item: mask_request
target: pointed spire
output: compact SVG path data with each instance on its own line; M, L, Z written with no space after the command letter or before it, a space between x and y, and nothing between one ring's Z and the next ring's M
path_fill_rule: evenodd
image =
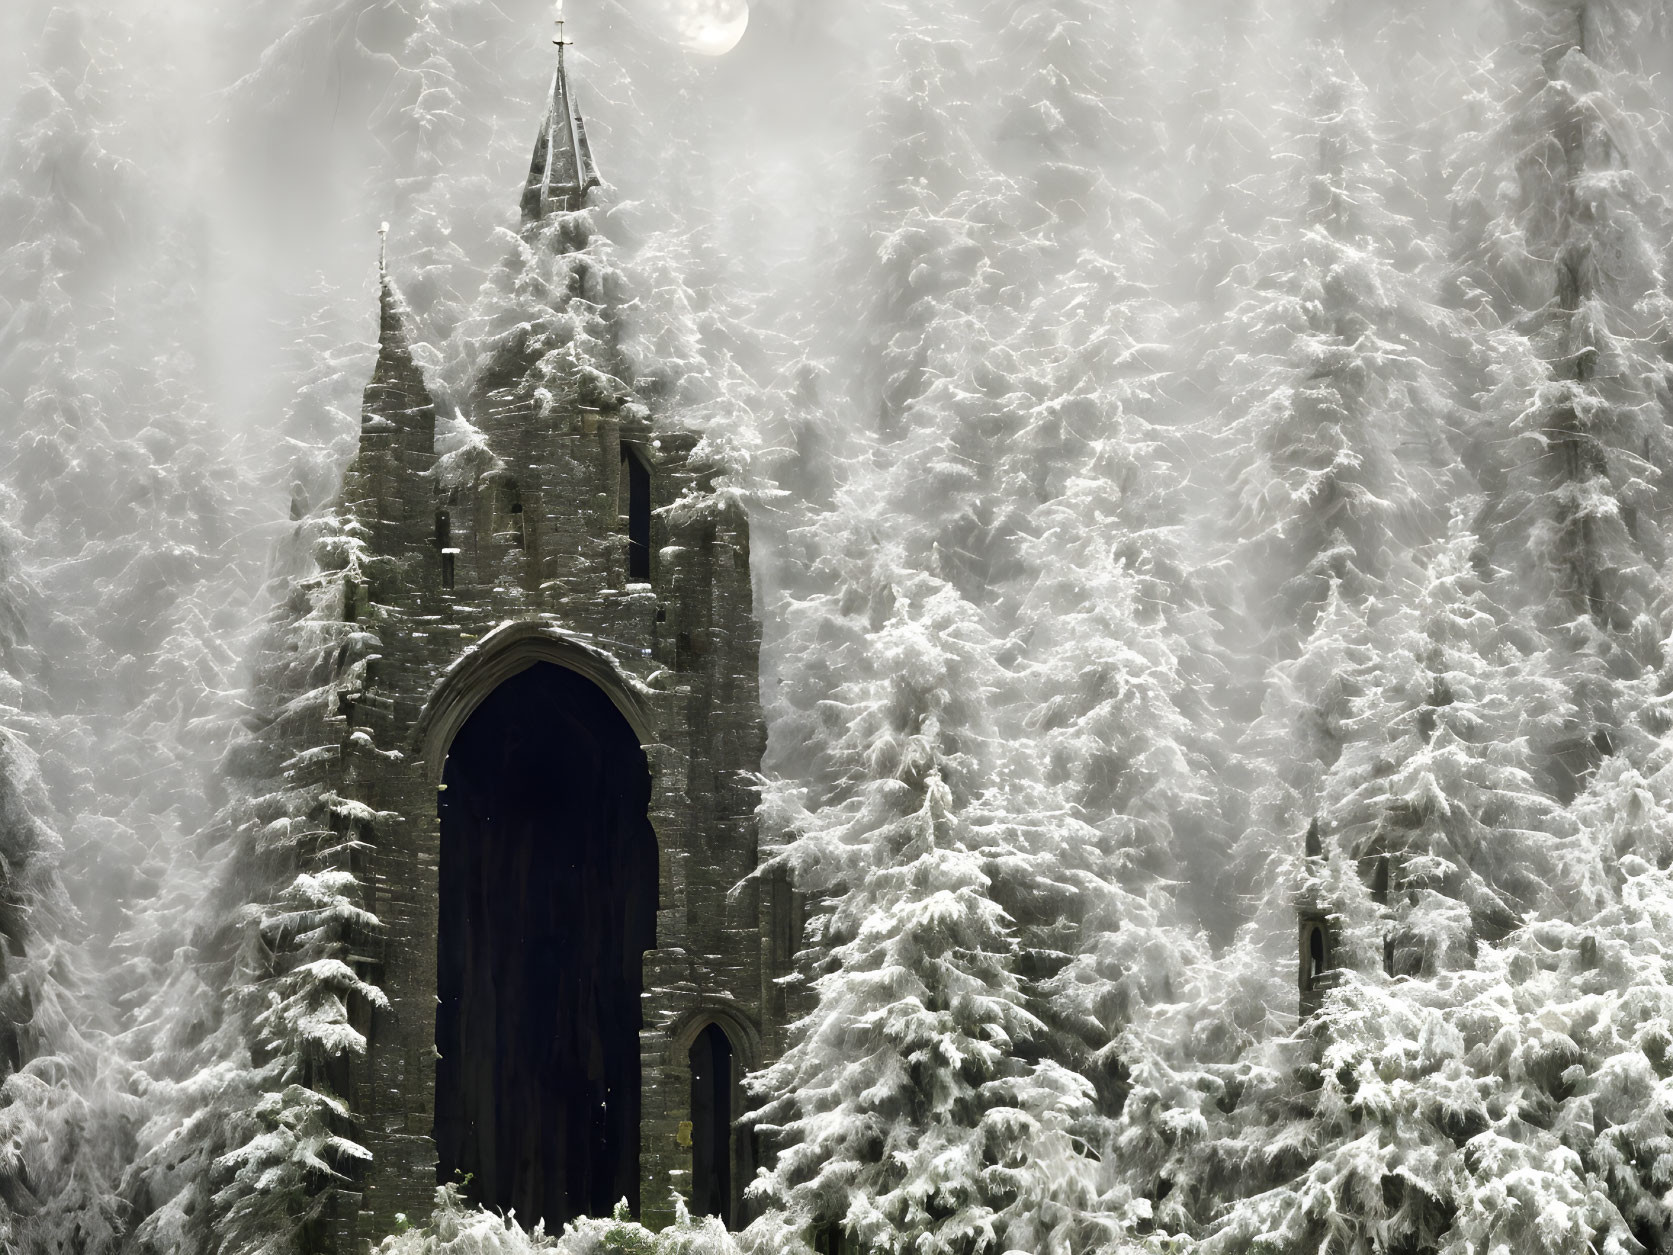
M414 370L407 324L410 313L403 298L388 271L384 244L380 243L379 284L380 321L379 326L379 351L373 383L409 378ZM388 227L385 223L380 235L386 240Z
M414 454L427 455L433 444L433 404L421 370L413 358L409 328L411 313L387 268L388 222L380 228L378 357L363 399L363 423L391 422L411 433Z
M435 409L420 366L414 359L410 331L412 316L389 271L387 254L388 223L380 228L378 353L373 373L364 390L357 456L344 477L343 503L364 528L375 553L427 552L433 508L433 485L428 475L435 462Z
M536 140L530 171L521 202L523 223L540 222L556 212L575 212L583 206L587 192L601 184L586 135L585 126L568 81L564 51L569 44L563 32L562 0L558 0L556 23L558 56L546 115Z

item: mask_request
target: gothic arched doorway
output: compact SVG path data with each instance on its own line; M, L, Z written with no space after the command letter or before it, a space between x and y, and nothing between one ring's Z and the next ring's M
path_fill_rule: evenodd
M514 1209L526 1227L543 1218L549 1231L578 1215L603 1215L625 1196L638 1212L642 955L654 946L658 885L656 838L647 816L651 784L645 754L631 726L602 690L572 669L538 661L504 680L463 721L448 750L438 802L441 831L437 978L435 1139L442 1182L466 1180L466 1196L493 1209Z

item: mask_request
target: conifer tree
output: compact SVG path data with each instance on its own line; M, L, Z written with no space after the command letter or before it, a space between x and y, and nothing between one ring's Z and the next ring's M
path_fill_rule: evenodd
M141 1201L134 1234L141 1250L289 1251L332 1206L333 1189L366 1153L345 1134L341 1058L364 1049L364 1038L351 1021L352 1004L383 999L348 963L352 943L377 931L377 921L364 907L350 862L381 817L333 792L330 774L346 732L337 710L364 682L365 661L378 642L350 613L366 555L358 529L329 509L296 522L288 544L301 552L278 564L276 604L262 635L248 702L251 727L228 748L221 772L229 796L200 839L199 856L213 868L208 895L194 903L163 900L164 921L179 947L166 977L137 1012L126 1043L151 1095L129 1186Z
M1394 175L1382 159L1362 88L1336 47L1321 47L1285 174L1284 210L1265 227L1258 254L1239 272L1240 303L1228 318L1220 425L1230 446L1226 473L1232 496L1233 561L1245 574L1243 602L1258 631L1279 633L1280 651L1306 632L1333 582L1355 600L1371 595L1413 541L1430 530L1443 469L1450 461L1444 438L1451 407L1447 385L1432 363L1449 321L1429 295L1424 246L1409 222L1385 206Z
M783 1057L757 1079L766 1131L783 1141L776 1164L751 1191L772 1209L751 1230L773 1249L803 1250L814 1227L835 1225L863 1246L891 1250L1000 1250L1027 1233L1045 1249L1075 1249L1089 1231L1091 1165L1071 1135L1090 1098L1085 1082L1030 1049L1041 1025L1023 1006L1010 923L994 901L977 850L983 825L1002 821L987 809L982 782L996 749L981 742L981 679L991 647L969 606L941 580L902 572L890 585L893 607L867 635L881 674L840 686L828 700L843 705L848 728L835 752L850 763L854 782L808 814L785 855L806 887L831 893L817 935L829 966L814 982L818 1000ZM1057 1203L1053 1220L1035 1210L1045 1196Z
M1570 718L1566 696L1540 640L1518 630L1488 598L1489 583L1477 571L1481 543L1466 530L1455 530L1427 566L1420 582L1375 630L1372 660L1359 675L1360 696L1352 702L1343 724L1347 740L1322 789L1320 815L1346 855L1355 858L1393 910L1388 963L1393 972L1433 972L1472 961L1478 940L1497 940L1529 914L1556 914L1564 904L1554 895L1567 825L1540 777L1540 749L1555 741Z
M20 538L7 527L0 531L0 932L5 953L0 963L0 1244L23 1255L60 1249L68 1242L87 1252L114 1251L123 1230L124 1212L114 1190L128 1147L121 1123L129 1113L108 1043L108 1021L97 1014L100 991L77 939L82 924L62 880L62 847L36 750L49 721L40 679L43 661L27 636L28 603L40 595L27 582L17 557Z
M1491 374L1477 438L1488 501L1480 529L1515 582L1506 602L1533 616L1560 647L1578 717L1549 765L1561 778L1559 796L1573 793L1592 764L1615 750L1629 716L1619 684L1659 665L1666 609L1660 577L1668 553L1663 524L1669 493L1668 368L1657 346L1665 339L1669 301L1663 269L1672 224L1664 200L1652 190L1666 162L1647 111L1654 108L1637 58L1666 16L1652 3L1551 2L1511 8L1514 40L1495 64L1499 94L1480 131L1468 140L1454 198L1459 289L1479 308L1481 354Z
M1174 227L1164 235L1164 255L1171 260L1164 285L1174 301L1184 309L1207 313L1197 326L1215 323L1227 311L1227 278L1252 254L1249 245L1269 206L1247 176L1271 159L1271 105L1264 67L1272 62L1269 40L1282 37L1283 25L1265 0L1233 4L1223 0L1182 0L1153 31L1163 50L1156 63L1177 67L1164 81L1172 123L1168 135L1175 156L1163 201ZM1211 342L1197 343L1189 323L1177 329L1197 357Z
M3 1107L9 1151L4 1173L17 1224L11 1237L19 1250L114 1249L127 1224L117 1185L132 1145L133 1100L111 1034L123 1008L108 951L134 898L150 892L156 852L179 813L195 810L200 794L189 748L155 729L201 715L219 677L187 663L186 684L166 694L148 688L150 669L215 654L202 607L234 599L240 575L224 489L233 483L189 386L190 364L154 323L123 316L136 300L175 320L188 308L191 271L138 168L127 158L123 114L110 103L120 93L119 24L90 25L72 3L36 6L28 72L8 124L6 176L0 183L0 310L0 400L13 426L3 499L8 541L7 582L33 585L25 649L33 649L30 749L13 762L18 824L26 811L35 840L15 851L16 899L30 926L16 936L7 1021L19 1033Z

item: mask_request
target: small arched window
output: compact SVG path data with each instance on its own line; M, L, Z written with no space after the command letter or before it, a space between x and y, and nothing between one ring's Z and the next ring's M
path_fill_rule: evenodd
M1308 946L1308 984L1312 985L1327 969L1327 960L1323 928L1315 924L1309 929Z
M626 484L628 536L628 578L633 581L648 581L650 577L651 516L651 485L649 468L638 453L624 442L621 447L621 458Z
M723 1029L711 1022L697 1035L689 1051L691 1083L692 1188L691 1209L695 1214L714 1216L731 1225L731 1206L733 1049Z

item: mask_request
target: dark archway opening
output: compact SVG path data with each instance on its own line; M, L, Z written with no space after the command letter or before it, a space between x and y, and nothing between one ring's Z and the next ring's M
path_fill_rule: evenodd
M606 1215L623 1196L638 1213L642 953L654 947L658 878L656 838L647 817L650 781L645 754L627 721L596 685L567 669L542 661L503 682L467 719L449 747L439 799L441 826L435 1136L440 1181L468 1179L464 1193L483 1206L512 1209L527 1227L544 1218L549 1231L578 1215Z
M731 1226L731 1160L733 1053L731 1045L722 1028L712 1022L700 1032L690 1048L692 1147L692 1210L697 1214L717 1217Z

